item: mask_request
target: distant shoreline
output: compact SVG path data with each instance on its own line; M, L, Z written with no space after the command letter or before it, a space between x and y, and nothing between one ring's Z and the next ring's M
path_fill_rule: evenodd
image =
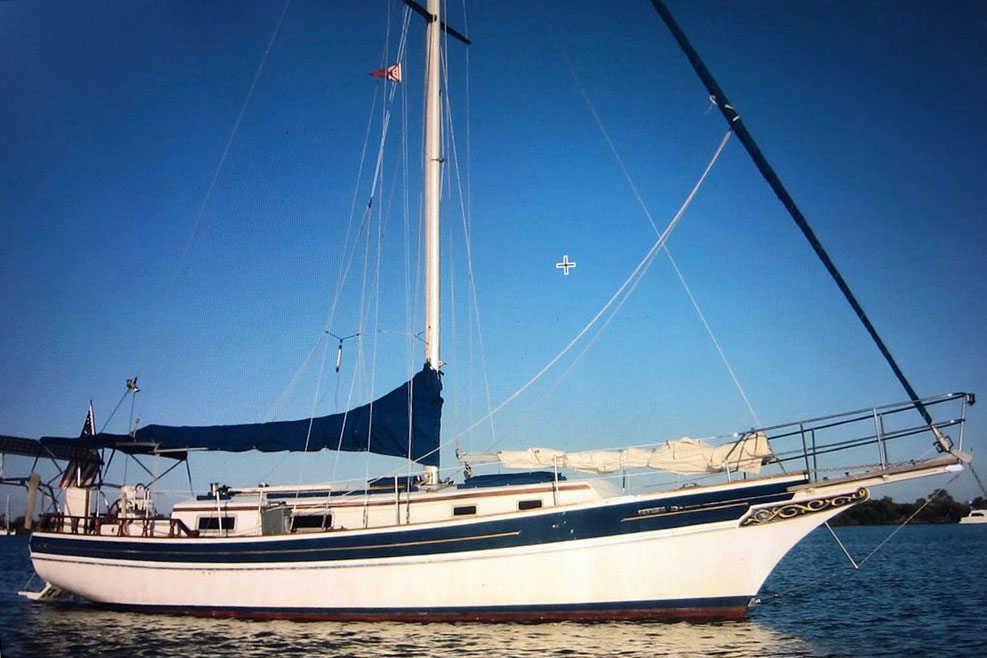
M912 503L899 503L888 497L868 500L849 509L832 520L830 525L837 526L878 525L899 525L915 515L909 523L916 524L956 524L974 508L983 508L987 503L981 496L975 499L969 504L954 500L948 492L943 491L927 504L925 498L920 498Z
M867 500L852 507L832 519L830 524L834 526L867 526L900 525L914 515L909 524L956 524L973 509L987 509L987 501L982 497L977 497L969 504L955 500L947 491L941 491L928 505L925 498L920 498L912 503L898 503L889 497ZM12 525L17 535L31 534L23 526L23 516L13 518ZM915 514L924 503L925 507Z

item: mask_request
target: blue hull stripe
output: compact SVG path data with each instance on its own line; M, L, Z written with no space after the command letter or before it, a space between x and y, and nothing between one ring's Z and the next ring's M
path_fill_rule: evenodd
M785 501L794 495L786 489L793 483L787 482L748 487L741 490L689 494L656 500L648 500L500 519L400 531L389 529L340 535L332 532L314 535L299 535L274 541L266 537L251 541L232 541L221 538L192 538L175 541L124 538L111 540L69 535L34 535L31 540L32 554L159 562L200 563L286 563L391 558L520 547L686 527L740 519L753 504Z

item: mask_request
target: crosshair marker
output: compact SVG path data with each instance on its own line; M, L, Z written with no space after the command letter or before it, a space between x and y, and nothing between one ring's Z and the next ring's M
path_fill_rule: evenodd
M567 253L563 257L562 262L556 263L555 266L558 269L562 269L564 274L564 275L568 276L570 268L575 268L578 264L575 262L569 261Z

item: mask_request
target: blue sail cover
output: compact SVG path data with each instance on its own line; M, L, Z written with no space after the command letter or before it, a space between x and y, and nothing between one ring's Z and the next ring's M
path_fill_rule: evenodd
M173 426L149 425L137 430L133 437L128 435L98 434L90 438L72 440L78 445L140 453L197 449L237 452L256 450L264 452L336 450L349 451L367 451L377 454L404 457L425 465L439 466L439 442L442 400L440 375L427 364L410 381L372 402L344 413L308 419L250 424L207 426ZM61 443L63 439L44 437L43 442Z
M0 453L37 458L49 458L54 460L73 461L83 464L102 464L99 454L94 454L84 445L79 445L77 438L65 443L43 443L39 440L5 435L0 435Z

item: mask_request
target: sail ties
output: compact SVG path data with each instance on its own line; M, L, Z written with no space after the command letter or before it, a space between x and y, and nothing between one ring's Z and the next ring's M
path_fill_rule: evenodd
M507 468L521 469L544 468L566 468L587 473L606 474L629 468L648 468L685 475L697 475L730 471L738 471L754 474L759 473L762 465L773 456L766 435L762 432L754 432L737 441L713 447L703 440L686 437L654 447L633 447L622 450L566 452L547 448L533 448L517 451L501 451L491 454L462 454L459 460L464 463L490 461L495 461Z

